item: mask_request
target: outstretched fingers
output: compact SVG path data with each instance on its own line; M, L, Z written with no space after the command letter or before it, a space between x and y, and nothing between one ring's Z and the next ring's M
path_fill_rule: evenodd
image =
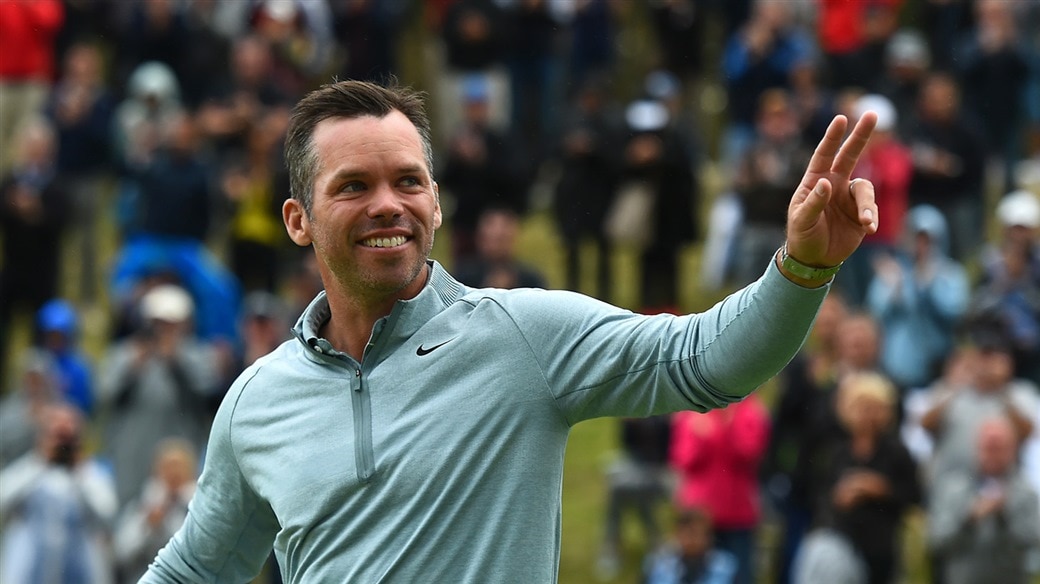
M850 135L841 146L834 159L831 170L839 176L850 177L862 152L867 144L877 122L877 114L872 111L867 111L858 120Z
M807 167L807 174L822 174L830 171L841 146L848 122L847 117L838 114L830 123L823 137L814 152ZM812 188L815 184L810 184L806 187Z

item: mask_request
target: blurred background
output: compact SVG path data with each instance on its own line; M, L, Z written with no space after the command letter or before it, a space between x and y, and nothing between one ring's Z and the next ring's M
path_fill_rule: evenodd
M213 413L231 380L247 365L285 340L300 311L322 287L310 251L292 246L280 221L289 181L280 151L291 106L307 91L335 79L396 80L427 92L445 222L432 255L469 286L569 288L645 313L700 311L760 276L784 239L785 210L813 148L834 114L879 113L878 129L854 174L874 181L881 226L845 264L802 354L749 400L717 412L635 420L593 420L574 427L566 460L560 582L1040 582L1040 431L1040 0L0 0L0 547L3 582L132 582L183 519ZM278 581L271 563L258 581Z

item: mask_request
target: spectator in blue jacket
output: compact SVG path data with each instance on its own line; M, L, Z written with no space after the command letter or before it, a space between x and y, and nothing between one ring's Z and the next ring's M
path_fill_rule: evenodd
M874 277L867 291L866 305L883 329L881 366L902 389L922 387L934 380L953 346L955 329L967 309L970 297L970 285L963 266L948 255L948 228L945 218L939 210L929 205L918 205L908 212L902 248L894 254L879 254L874 261Z
M88 416L93 412L94 402L94 391L90 363L89 359L79 346L79 317L75 308L67 300L55 299L46 303L37 313L37 329L41 346L55 362L59 378L59 397L78 408L83 416Z

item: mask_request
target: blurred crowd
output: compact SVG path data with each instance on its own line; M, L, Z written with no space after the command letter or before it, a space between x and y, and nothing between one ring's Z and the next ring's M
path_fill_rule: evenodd
M289 179L280 151L291 107L305 92L333 79L398 80L428 91L448 243L439 260L469 286L570 288L617 303L620 274L612 269L617 251L634 252L639 311L672 313L699 301L682 295L684 280L695 279L698 293L711 298L757 279L782 243L787 205L815 144L833 115L877 111L879 126L854 175L874 182L881 226L843 266L803 351L775 381L776 391L717 411L619 422L622 454L607 472L604 540L595 571L605 581L615 578L625 557L622 516L634 507L646 531L645 582L895 582L907 572L900 536L911 513L925 516L927 572L938 583L1025 582L1040 572L1040 2L1034 0L349 0L0 0L0 579L12 583L134 582L186 514L213 414L231 380L255 359L287 340L296 317L322 287L311 254L290 244L280 217ZM563 253L563 279L550 283L548 266L520 261L519 233L535 213L550 215ZM771 559L762 561L763 525L780 526ZM699 274L681 260L690 248L700 253ZM667 505L674 529L660 526L661 505Z

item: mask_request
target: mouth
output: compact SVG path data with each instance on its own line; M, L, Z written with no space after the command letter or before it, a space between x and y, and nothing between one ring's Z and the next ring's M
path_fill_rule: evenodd
M393 248L403 245L407 242L408 238L402 235L390 237L376 237L363 240L359 242L361 246L373 248Z

